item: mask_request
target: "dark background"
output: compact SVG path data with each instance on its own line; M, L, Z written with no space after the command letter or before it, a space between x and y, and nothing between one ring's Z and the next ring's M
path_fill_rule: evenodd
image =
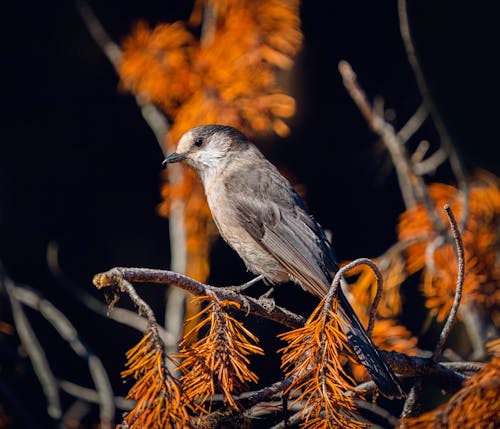
M11 278L41 291L71 319L87 343L102 357L119 393L124 394L127 387L120 384L118 374L123 367L123 352L140 337L82 309L74 297L51 276L44 257L49 242L59 245L61 267L72 282L102 300L91 284L92 274L116 266L169 267L168 221L157 216L162 155L151 130L144 123L132 96L118 92L115 71L87 33L71 0L40 2L13 1L3 12L2 140L0 147L0 258ZM290 171L306 187L308 206L325 228L331 229L339 260L380 255L395 239L395 226L403 205L390 161L343 88L336 66L341 58L350 61L369 97L384 96L386 108L395 109L394 126L401 127L421 102L399 33L396 2L328 2L307 1L301 6L305 44L294 69L292 92L297 97L298 113L291 123L291 136L268 147L267 155ZM469 172L480 166L500 175L498 140L498 75L499 9L493 2L421 1L410 1L410 19L426 77L452 137ZM150 0L136 1L91 1L92 7L115 41L120 41L139 17L155 23L188 18L191 2ZM24 395L26 407L43 414L44 400L28 362L21 366L5 357L0 376L19 395ZM59 377L83 379L84 365L71 359L71 350L42 323L37 324L37 315L29 313L40 332L40 340L49 342L49 355ZM213 257L212 282L229 284L249 278L241 262L223 243L217 243ZM436 143L438 137L428 120L418 136ZM159 289L143 288L140 293L153 302L164 293ZM5 299L0 306L0 320L9 320L9 311ZM453 181L445 166L433 180ZM15 346L16 338L5 339Z

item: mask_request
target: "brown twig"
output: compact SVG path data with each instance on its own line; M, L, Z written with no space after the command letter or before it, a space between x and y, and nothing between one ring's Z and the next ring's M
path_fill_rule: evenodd
M419 202L424 205L433 224L435 231L444 231L444 225L440 217L435 213L434 206L429 196L424 183L421 177L414 174L413 169L413 164L410 159L403 143L398 136L392 126L388 123L372 109L363 90L357 81L356 75L351 66L346 60L339 63L339 71L343 79L343 83L351 97L364 117L372 131L378 135L386 147L390 154L396 170L399 185L405 205L407 209L414 206Z
M359 399L355 399L354 401L358 409L365 410L383 419L389 424L394 427L399 425L399 420L389 412L375 403L369 402ZM369 426L372 427L374 426Z
M241 407L239 411L228 411L223 409L213 412L205 417L205 421L210 423L210 427L220 427L222 422L227 420L232 415L241 413L241 410L246 410L244 414L253 415L252 407L256 406L261 403L267 400L278 393L282 392L290 386L293 380L293 376L277 382L276 382L269 386L264 387L264 388L254 392L250 395L240 395L238 398L238 402Z
M100 423L103 428L109 428L113 426L115 411L112 388L109 379L100 359L80 340L78 333L68 318L51 303L34 290L17 285L9 278L0 264L0 281L8 295L11 305L14 318L19 336L28 353L35 372L41 384L48 403L48 414L53 418L59 420L62 416L62 410L60 402L58 385L43 349L24 311L23 306L27 306L37 311L55 329L62 339L66 341L76 354L87 361L90 374L95 386L100 412Z
M413 168L414 173L420 176L431 173L437 170L438 167L446 160L448 156L446 152L441 148L440 148L427 158L418 162L414 163Z
M426 106L422 103L415 112L397 133L397 136L400 142L405 143L415 134L422 125L426 119L428 115L428 110Z
M65 392L75 398L82 400L91 404L96 403L98 404L100 400L99 395L97 391L77 384L67 380L59 380L59 387ZM115 396L114 400L116 408L123 410L129 411L134 407L135 401L119 396Z
M122 52L120 46L111 39L106 30L88 3L84 0L77 0L77 8L81 18L90 34L93 39L105 55L118 74L122 58ZM147 101L139 95L135 97L137 104L141 110L141 114L153 132L164 154L164 142L169 126L168 122L165 117L155 105Z
M135 312L127 309L114 307L111 312L109 307L98 299L88 293L81 287L71 280L65 273L61 267L59 260L59 245L55 242L50 242L47 247L46 255L47 265L51 273L61 286L62 286L85 306L90 310L101 316L107 317L121 324L132 328L144 333L148 331L148 321L143 317L139 315ZM167 352L173 351L174 346L176 347L177 342L173 334L158 325L159 334L166 347Z
M383 290L383 280L382 275L376 264L371 260L367 258L360 258L347 264L337 272L333 280L329 291L326 297L323 311L326 312L329 310L337 292L341 280L344 274L354 268L361 265L368 265L373 272L377 281L377 290L370 310L369 319L367 330L368 334L371 336L374 326L375 318L382 294Z
M401 35L406 51L409 63L413 70L418 88L426 106L435 125L441 141L441 145L448 154L450 165L457 180L458 186L461 192L463 202L460 223L460 229L463 230L467 222L469 210L469 186L466 175L459 157L453 145L445 124L428 88L416 51L413 40L409 23L407 7L407 0L398 0L398 11Z
M274 321L290 328L296 328L305 324L305 318L279 306L275 306L271 309L264 305L257 299L247 296L239 294L227 288L219 288L201 283L186 276L171 271L140 268L123 268L114 268L104 273L98 274L94 277L94 285L99 289L114 286L119 286L117 282L121 279L133 282L142 282L164 284L174 286L189 292L197 296L203 296L210 292L217 296L219 300L228 300L233 301L239 304L242 312L253 314L266 319Z
M94 283L99 290L109 287L117 287L121 284L128 284L126 290L134 289L129 282L166 284L184 289L197 296L203 296L210 292L217 296L219 300L230 300L239 304L241 313L250 313L263 318L274 321L290 328L297 328L303 326L305 322L305 318L279 306L275 306L271 308L260 303L258 299L239 294L229 289L210 286L196 281L186 276L169 271L140 268L114 268L104 273L98 274L94 277ZM380 355L400 376L415 377L427 376L447 390L454 391L458 389L466 378L430 358L425 358L417 356L410 356L392 351L386 351L381 350Z
M411 388L409 393L405 401L402 412L400 417L403 419L407 418L412 417L417 413L420 404L418 400L422 389L422 384L421 379L417 379Z
M356 76L350 64L346 61L341 61L338 66L344 85L371 129L381 138L388 150L395 166L399 184L405 205L408 208L416 205L417 201L414 188L411 182L412 175L411 166L406 151L404 147L399 140L392 126L385 121L381 116L377 115L370 105L364 92L357 82Z
M460 232L455 217L451 208L449 205L445 205L444 209L447 214L455 244L457 259L458 270L454 300L447 319L441 333L435 348L433 358L434 362L438 362L443 350L444 346L454 324L461 300L465 271L465 261L463 244Z
M94 383L99 400L98 402L100 410L100 420L102 428L112 428L115 414L115 410L113 398L113 392L109 378L105 369L101 361L80 339L78 333L68 318L51 303L34 291L20 286L15 286L10 290L13 298L23 304L39 312L52 326L59 334L70 346L79 357L86 360L93 383Z
M31 326L21 304L14 296L15 285L9 278L5 277L2 272L1 280L9 298L13 317L17 333L22 344L30 360L37 378L39 381L47 402L47 413L53 419L60 420L62 416L62 407L56 378L51 368L44 350Z

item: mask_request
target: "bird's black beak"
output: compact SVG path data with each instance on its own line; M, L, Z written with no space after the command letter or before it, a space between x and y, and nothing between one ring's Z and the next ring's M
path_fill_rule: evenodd
M172 163L183 161L187 157L187 153L186 152L182 153L175 153L175 152L166 157L162 164L163 168L167 166L167 164Z

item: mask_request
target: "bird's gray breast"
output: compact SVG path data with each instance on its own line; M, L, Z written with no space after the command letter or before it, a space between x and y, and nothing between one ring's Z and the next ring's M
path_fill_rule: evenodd
M279 261L269 251L263 247L258 238L264 234L264 229L255 232L256 225L273 225L280 221L281 214L278 207L267 202L258 196L261 183L252 183L252 176L246 168L241 171L234 168L229 168L204 183L209 206L214 220L223 239L237 252L251 272L264 275L267 279L273 282L283 282L289 280L289 274ZM246 209L242 214L241 205L241 199L245 200ZM236 195L239 203L237 208L235 199ZM266 208L261 207L265 204Z

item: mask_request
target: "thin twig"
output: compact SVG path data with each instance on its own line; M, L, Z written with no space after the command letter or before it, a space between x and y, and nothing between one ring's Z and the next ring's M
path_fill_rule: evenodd
M430 156L428 158L416 163L414 163L413 168L414 173L420 176L431 173L437 170L438 167L447 159L448 155L441 147Z
M399 185L405 205L407 209L414 206L418 202L423 204L434 226L434 230L439 233L445 229L444 224L439 216L436 214L434 205L429 195L425 184L420 176L414 174L413 169L413 165L404 146L395 132L393 127L389 124L381 117L377 115L371 107L363 90L357 81L356 75L351 66L347 61L341 61L338 67L343 80L344 85L348 92L367 122L372 131L379 136L389 152L396 170Z
M84 0L77 0L77 9L90 35L105 55L112 65L117 73L118 73L122 60L122 52L120 46L112 40L92 9L88 3ZM165 149L165 137L168 131L169 127L168 121L160 110L153 104L149 102L139 95L135 95L136 102L140 109L142 116L153 132L164 155L166 154Z
M66 275L60 265L59 258L59 245L55 242L50 242L47 247L46 255L47 265L51 273L58 282L63 287L90 310L101 316L107 317L121 324L132 328L144 333L148 331L148 322L145 318L130 310L114 306L110 312L110 307L105 304L93 296L86 292ZM168 352L176 343L176 338L162 327L158 325L159 334Z
M99 289L118 285L117 281L120 279L125 279L132 282L140 282L164 284L178 287L197 296L203 296L210 292L217 296L219 300L229 300L238 303L242 312L256 315L276 322L288 327L293 328L301 326L305 323L305 318L279 306L275 306L270 309L255 298L239 294L229 289L210 286L202 283L183 275L171 271L140 268L127 268L119 267L94 276L94 285Z
M433 358L434 362L438 362L447 339L455 322L461 299L465 272L465 261L463 244L460 232L455 217L451 208L449 205L445 205L444 209L448 217L452 234L455 242L457 260L458 270L454 300L447 319L435 348Z
M422 103L417 110L397 133L398 138L402 144L406 143L415 133L422 125L426 119L428 115L428 110L424 103Z
M416 163L417 163L421 162L424 158L428 151L430 147L430 143L426 140L421 140L423 141L420 141L417 147L411 156L412 157L410 159L414 167Z
M106 272L94 276L94 283L98 289L120 286L125 279L128 286L127 290L133 290L133 286L129 282L166 284L184 289L197 296L202 296L212 293L217 296L219 300L228 300L238 303L243 314L250 313L263 318L274 321L290 328L302 327L305 322L305 318L279 306L275 306L270 309L254 298L239 294L229 289L210 286L185 276L169 271L140 268L125 268L114 268ZM429 358L408 355L392 351L386 351L380 350L381 357L401 376L413 377L428 376L446 390L453 391L459 389L466 378ZM133 294L137 295L134 289Z
M277 424L271 427L270 429L287 429L285 428L293 427L297 424L302 420L303 420L304 416L307 415L308 410L301 410L291 416L289 416L287 420L284 420Z
M454 371L465 372L477 372L484 368L486 364L482 362L441 362L440 364Z
M91 404L82 400L78 399L71 404L66 410L62 418L62 428L65 429L83 427L82 422L87 415L91 412Z
M346 61L341 61L338 66L345 87L370 127L383 141L389 152L395 166L399 184L404 202L407 208L412 207L417 203L414 187L411 182L412 175L411 166L405 148L399 140L392 126L381 117L376 114L370 105L364 92L357 82L356 76L350 64Z
M426 106L435 125L441 141L441 145L448 154L450 162L450 165L457 180L458 186L461 192L463 202L460 223L460 229L463 230L467 222L469 210L469 186L465 172L458 154L453 145L447 129L439 111L428 88L415 48L409 22L407 7L407 0L398 0L398 11L401 35L406 51L409 63L413 70L418 88Z
M463 303L460 307L460 315L463 322L473 350L471 358L480 360L485 359L488 354L486 347L486 340L488 337L488 326L484 316L478 307L470 303Z
M405 401L401 414L401 418L403 419L415 416L418 411L418 408L420 404L419 399L420 394L422 389L422 383L420 379L415 381L415 382L411 388L409 393Z
M14 321L18 335L25 350L30 359L35 373L40 383L47 402L47 412L50 417L55 420L60 420L62 416L62 410L59 392L58 390L56 377L53 373L44 350L31 326L31 325L18 299L14 296L16 286L2 271L1 276L1 281L8 295L10 302Z
M382 296L383 288L383 278L381 273L376 264L371 260L367 258L359 258L347 264L337 272L333 280L329 291L326 297L323 311L328 312L335 296L341 280L344 274L354 268L361 265L367 265L371 269L375 276L377 281L377 290L369 314L369 320L367 328L367 332L371 336L379 303Z
M115 414L115 410L113 398L113 391L106 371L101 361L80 339L78 333L67 317L54 306L54 305L34 291L20 286L14 286L11 291L12 295L16 300L29 307L36 310L48 321L79 357L86 360L88 365L90 374L96 388L97 393L99 397L100 419L100 423L103 428L112 427Z
M368 411L373 414L379 417L384 419L387 423L394 427L399 425L399 420L389 412L375 403L368 402L360 399L353 399L358 409L362 409Z
M99 403L99 396L96 390L85 387L72 382L67 380L60 380L59 383L61 390L74 397L85 401L89 403ZM133 408L135 404L134 400L129 399L119 396L115 396L114 400L116 408L123 410L129 411Z

